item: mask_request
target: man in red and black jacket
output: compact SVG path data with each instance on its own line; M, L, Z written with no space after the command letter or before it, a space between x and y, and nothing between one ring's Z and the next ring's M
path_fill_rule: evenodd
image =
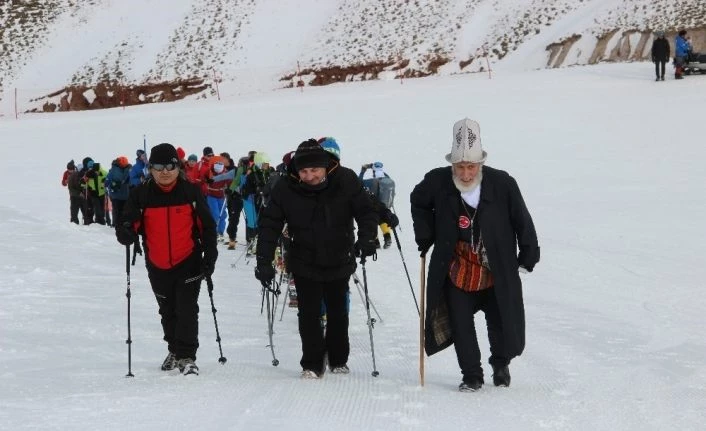
M164 336L169 352L162 365L162 370L171 370L177 368L184 374L199 374L195 362L198 345L198 299L201 280L212 275L217 257L215 224L198 186L190 183L180 175L180 165L176 149L172 145L164 143L152 148L149 160L150 180L132 189L123 212L123 224L116 229L117 240L124 245L130 245L138 241L138 234L142 235L149 279L158 304Z

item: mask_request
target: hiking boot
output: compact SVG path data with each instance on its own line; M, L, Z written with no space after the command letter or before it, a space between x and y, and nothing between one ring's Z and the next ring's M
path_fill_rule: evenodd
M170 351L164 360L161 366L161 370L165 371L169 371L175 369L177 365L176 356L172 353Z
M179 369L183 375L199 375L199 370L192 358L184 358L177 361L177 365Z
M388 232L387 234L384 234L384 242L383 247L384 249L388 249L392 244L391 240L391 236Z
M230 240L228 243L228 250L234 250L236 248L237 242L234 240Z
M473 392L477 391L483 387L483 381L482 377L470 377L472 378L464 379L458 388L460 392Z
M351 373L349 367L345 364L338 366L331 366L330 369L331 373L336 374L347 374Z
M318 373L312 370L310 370L304 369L301 373L301 378L304 379L320 379L321 377Z
M511 377L509 372L509 368L506 364L505 366L493 366L493 382L495 386L499 386L508 387L511 381Z

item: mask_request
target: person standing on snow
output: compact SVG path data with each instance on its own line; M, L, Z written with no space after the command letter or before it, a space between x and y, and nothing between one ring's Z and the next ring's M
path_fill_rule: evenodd
M273 259L278 239L286 222L291 242L287 265L295 281L298 300L299 331L302 343L302 378L319 378L324 374L326 354L331 372L343 374L350 372L347 364L350 348L348 334L348 315L346 311L346 298L349 278L356 268L355 256L373 256L375 252L374 240L377 221L371 202L354 172L338 164L313 138L300 144L291 162L289 178L276 183L267 205L260 216L255 277L265 285L272 283L275 273ZM328 320L325 338L319 321L322 298L327 308ZM358 225L358 240L354 241L353 220Z
M144 150L138 149L136 152L136 158L135 162L130 171L129 180L129 184L130 188L137 187L135 186L142 184L146 180L147 168L147 156Z
M79 209L81 209L82 204L80 183L76 184L71 184L71 178L78 170L73 159L66 164L66 169L63 175L61 184L68 188L70 200L70 222L77 224L79 224L78 215Z
M683 73L685 65L686 64L690 49L690 46L686 38L687 33L686 30L681 30L678 34L675 39L675 79L683 79Z
M101 167L100 163L97 163L89 159L86 164L87 170L85 173L83 180L86 184L88 195L88 199L90 200L95 222L102 225L106 225L105 208L105 179L107 175L107 171Z
M510 386L509 362L522 353L525 345L525 324L520 271L532 271L541 255L533 222L516 182L508 173L484 165L487 154L482 148L479 124L466 118L454 123L452 149L445 159L452 165L430 170L410 194L415 240L423 258L434 245L427 281L425 336L425 349L428 355L432 355L453 344L463 376L459 391L477 391L484 383L480 352L472 316L479 310L485 311L491 355L489 361L493 369L493 383L497 386Z
M394 182L383 169L383 162L376 162L362 165L359 177L368 191L387 208L391 208L394 197ZM379 227L383 233L383 239L384 241L383 248L388 249L391 245L391 231L390 227L386 222L382 221ZM376 244L379 249L380 245L376 237ZM385 189L383 194L383 182L385 182Z
M120 226L122 213L124 206L129 194L129 177L132 166L125 156L119 156L113 161L110 169L106 177L105 182L108 194L112 202L112 213L113 223L116 228Z
M184 374L198 374L198 368L195 363L198 346L198 299L201 280L211 276L214 270L217 256L215 223L198 186L190 183L180 175L179 162L176 149L168 143L162 143L152 148L149 160L150 179L143 184L131 190L122 215L122 223L115 231L119 243L128 246L138 241L138 233L142 235L148 276L158 304L165 340L168 344L168 353L160 369L167 371L177 368Z
M670 56L670 47L668 42L666 39L663 31L656 31L652 47L652 60L655 64L656 81L664 81L665 68Z

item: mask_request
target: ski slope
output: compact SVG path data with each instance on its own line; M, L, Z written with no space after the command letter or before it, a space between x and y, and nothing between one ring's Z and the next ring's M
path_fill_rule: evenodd
M0 428L10 430L189 430L384 430L477 429L536 430L701 430L706 422L706 347L704 343L706 202L704 196L706 147L687 136L701 122L705 77L654 83L651 63L581 67L514 74L472 75L387 82L382 81L278 91L220 102L208 100L88 112L22 116L19 120L1 118L0 227L2 234L0 285ZM467 116L479 121L489 166L507 170L517 179L536 224L543 257L533 273L523 276L528 347L511 365L512 387L496 388L489 384L490 367L485 363L486 385L477 393L459 393L460 372L452 348L426 359L426 385L420 388L418 374L418 318L399 252L394 245L366 265L369 293L381 317L374 327L375 358L380 375L374 379L365 310L352 282L350 375L327 375L320 381L300 381L300 350L295 310L287 308L275 324L274 344L279 366L273 367L253 263L242 260L231 266L243 250L229 251L222 245L214 279L214 297L226 365L221 365L205 282L200 296L200 377L188 378L159 371L166 349L142 257L132 268L132 378L127 378L126 280L124 251L108 227L70 225L67 192L59 183L66 162L90 156L107 166L119 154L132 159L145 134L149 145L167 141L199 155L204 145L237 156L253 149L269 153L274 162L307 137L334 136L341 145L343 164L357 170L364 163L380 160L396 182L401 248L418 296L420 265L413 239L408 194L428 170L446 164L454 121ZM483 316L476 319L484 362L489 354Z

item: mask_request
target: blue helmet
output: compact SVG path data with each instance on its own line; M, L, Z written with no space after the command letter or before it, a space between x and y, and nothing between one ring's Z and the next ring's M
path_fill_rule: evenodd
M340 148L338 144L334 138L330 137L327 137L319 139L319 143L322 148L329 153L338 161L340 161Z

